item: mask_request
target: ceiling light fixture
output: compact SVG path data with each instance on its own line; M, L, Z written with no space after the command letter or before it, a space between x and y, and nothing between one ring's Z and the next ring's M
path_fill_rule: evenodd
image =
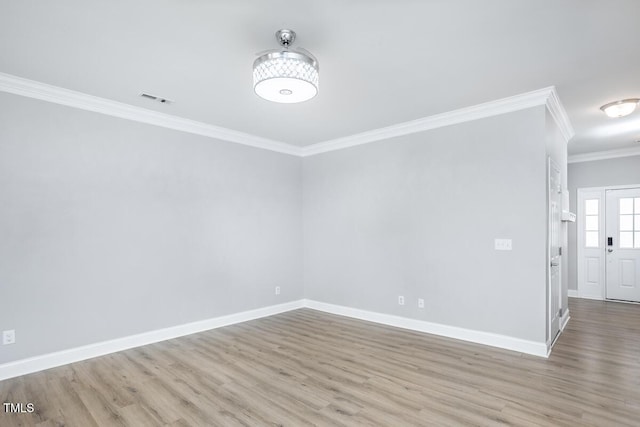
M640 99L636 98L632 98L613 102L603 105L600 109L608 116L613 118L622 117L626 116L632 113L635 109Z
M311 99L318 93L319 67L318 61L307 51L301 48L293 49L289 47L295 39L296 33L291 30L283 29L276 32L276 38L281 46L281 48L258 53L259 57L254 61L253 70L254 91L259 96L270 101L282 103L297 103Z

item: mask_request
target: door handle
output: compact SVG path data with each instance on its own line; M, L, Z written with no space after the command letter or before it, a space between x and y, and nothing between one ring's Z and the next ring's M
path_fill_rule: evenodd
M607 249L607 250L609 253L613 252L613 249L609 249L611 248Z
M554 262L552 261L550 265L553 267L559 266L559 262Z

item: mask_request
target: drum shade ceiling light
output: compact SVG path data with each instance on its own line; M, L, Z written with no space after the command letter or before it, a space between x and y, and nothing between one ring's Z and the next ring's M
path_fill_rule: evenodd
M640 99L636 98L632 98L613 102L603 105L600 109L608 116L613 118L626 116L632 113L635 109Z
M301 48L289 48L297 36L293 30L282 29L276 32L276 38L282 48L259 53L253 65L253 74L254 90L257 95L267 100L282 103L296 103L306 101L314 97L318 92L319 68L318 61L307 51Z

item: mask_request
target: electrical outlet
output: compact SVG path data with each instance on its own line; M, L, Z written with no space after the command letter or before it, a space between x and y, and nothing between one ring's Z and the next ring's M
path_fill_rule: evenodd
M404 296L398 296L398 304L400 305L404 305L405 303L405 301Z
M280 295L281 291L281 290L280 286L276 286L275 289L275 295Z
M425 303L424 299L420 298L418 300L418 308L423 309L425 307Z
M5 345L14 344L15 342L15 330L7 330L2 332L2 344Z

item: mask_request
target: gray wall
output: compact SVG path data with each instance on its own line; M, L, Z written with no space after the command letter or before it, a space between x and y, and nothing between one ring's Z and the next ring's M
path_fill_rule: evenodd
M546 157L549 141L544 106L302 159L1 93L0 104L0 328L17 330L17 344L0 348L0 363L306 297L315 300L544 342L546 330ZM513 252L493 250L494 238L513 238ZM417 309L418 297L426 298L426 309ZM405 295L406 306L397 305L397 295ZM282 286L282 296L274 296L274 286Z
M304 268L306 297L314 300L543 342L546 335L546 151L545 107L535 108L310 157L304 159ZM513 251L494 251L494 238L513 238ZM416 300L421 297L426 299L426 309L418 309ZM398 306L397 295L406 296L406 306Z
M577 213L577 188L602 187L619 185L640 184L640 156L632 156L630 157L618 158L569 164L568 169L568 174L571 212ZM568 230L569 258L569 289L577 290L577 260L576 256L577 244L576 223L571 223Z
M206 138L6 94L0 92L0 329L17 329L17 344L0 347L0 363L147 331L302 298L302 212L301 159L295 157ZM282 296L274 296L274 286L282 286Z

